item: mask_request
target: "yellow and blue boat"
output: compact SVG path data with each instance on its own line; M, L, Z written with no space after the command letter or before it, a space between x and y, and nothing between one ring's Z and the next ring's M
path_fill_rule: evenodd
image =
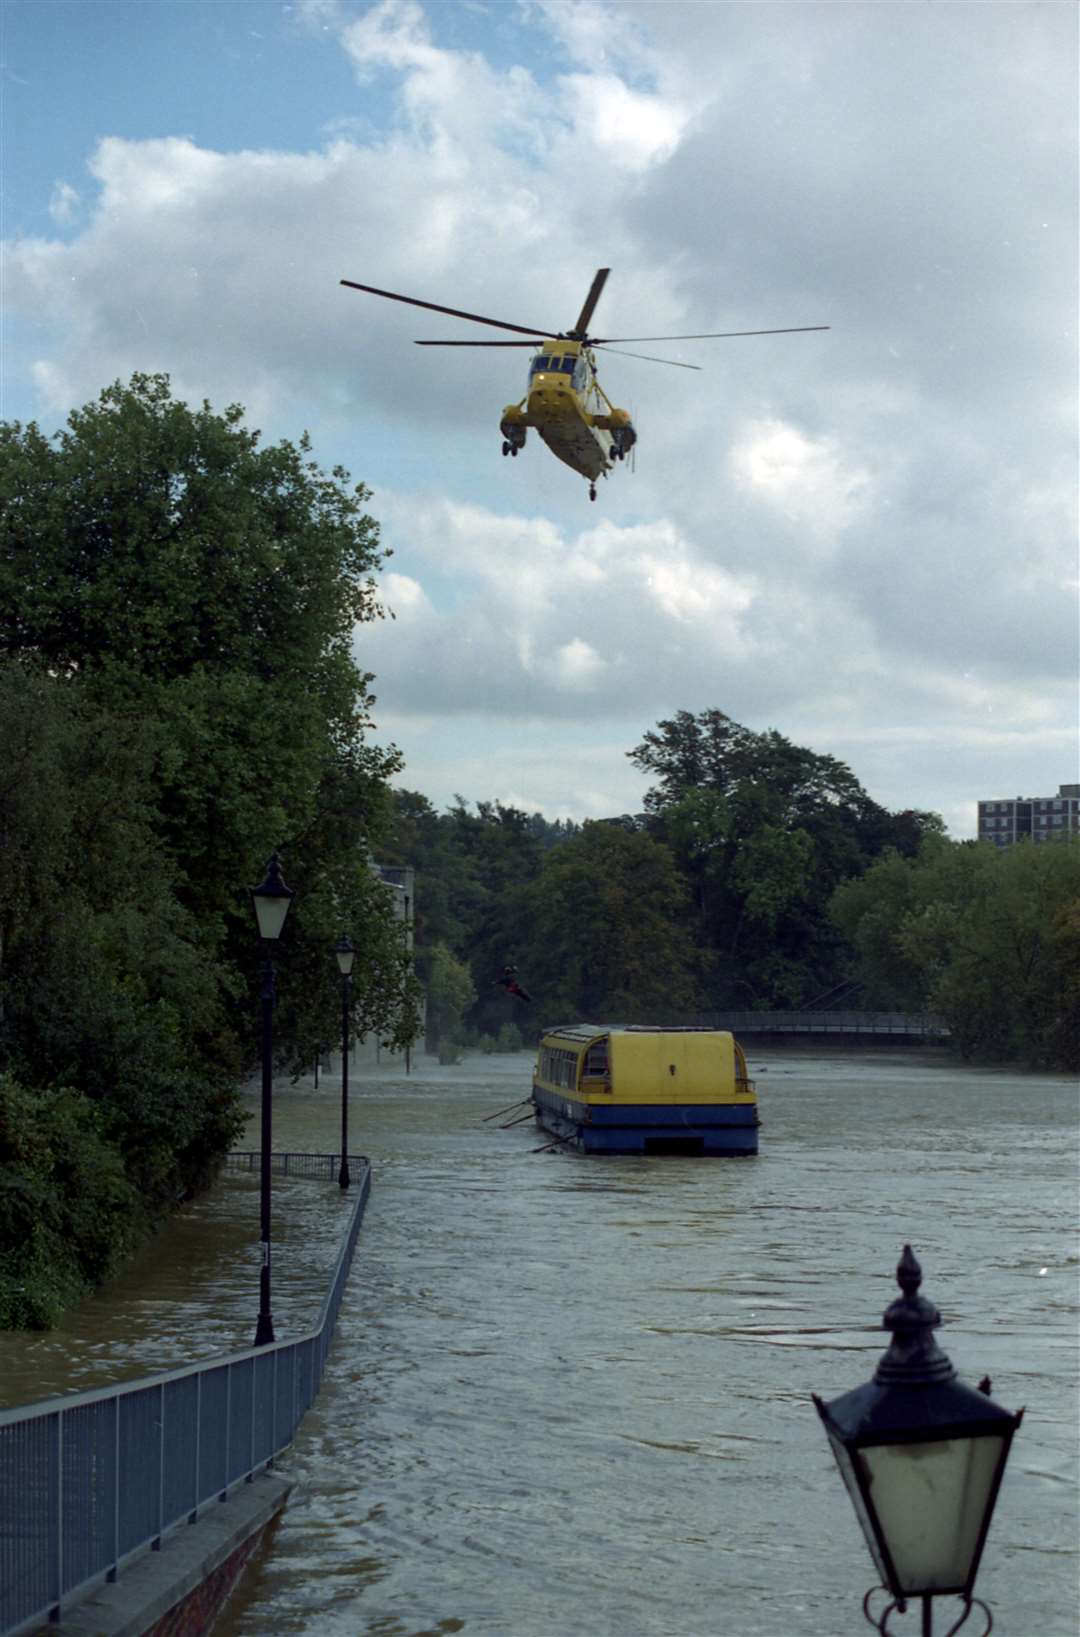
M730 1032L706 1029L578 1024L550 1028L540 1040L531 1099L538 1125L553 1136L585 1153L613 1154L752 1155L758 1152L758 1120L756 1090L749 1078L744 1053Z

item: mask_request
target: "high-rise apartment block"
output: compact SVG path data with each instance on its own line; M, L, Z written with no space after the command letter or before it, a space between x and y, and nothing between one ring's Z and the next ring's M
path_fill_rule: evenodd
M979 800L978 805L978 838L1004 848L1025 839L1040 844L1080 834L1080 784L1063 784L1055 797L1016 798L1011 800Z

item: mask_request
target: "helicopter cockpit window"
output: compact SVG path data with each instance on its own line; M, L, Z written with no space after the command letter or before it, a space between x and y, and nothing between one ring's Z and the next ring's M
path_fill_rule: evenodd
M552 362L551 358L545 355L540 355L533 360L530 373L534 374L549 371L552 367Z

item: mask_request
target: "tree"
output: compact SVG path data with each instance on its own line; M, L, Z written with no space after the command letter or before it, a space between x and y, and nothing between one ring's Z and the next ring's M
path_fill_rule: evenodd
M542 818L496 801L481 801L473 805L458 795L447 813L437 814L426 798L416 792L395 791L393 833L383 855L389 861L414 865L418 879L415 931L417 973L429 981L434 948L441 943L475 974L479 992L469 1007L468 1024L473 1033L496 1035L506 1019L506 993L492 987L505 965L520 960L525 931L520 910L520 888L538 876L545 854L561 847L577 833L578 826Z
M901 926L917 905L917 879L913 861L890 849L859 876L839 885L830 904L830 916L854 954L854 968L861 991L860 1000L870 1009L918 1012L928 1008L928 978L920 962L904 950L897 935Z
M546 854L538 877L520 890L516 920L521 930L521 970L535 1002L536 1024L574 1021L651 1021L695 1011L698 1000L695 952L682 923L688 897L667 849L645 834L628 832L618 824L586 821L578 835Z
M839 883L858 876L888 846L911 852L922 835L942 829L936 814L891 814L872 801L846 764L793 743L774 730L757 734L712 708L695 715L683 710L651 731L629 755L636 765L659 779L644 799L652 835L670 844L693 894L699 939L713 951L714 1003L769 1006L803 1005L844 978L846 952L827 907Z
M235 1043L251 1054L246 1007L257 959L244 889L260 878L270 852L279 848L300 902L316 903L322 882L335 876L344 912L387 914L384 904L363 894L358 853L387 823L386 782L401 758L368 744L371 680L353 658L355 627L380 615L373 579L382 561L376 524L363 508L369 494L340 467L325 474L312 458L308 439L263 448L237 404L220 414L173 400L167 376L136 375L70 415L66 428L48 441L33 424L0 426L0 653L48 671L121 720L137 722L153 753L146 771L147 802L178 900L194 915L204 947L215 957ZM308 908L288 931L300 966L326 959L327 915ZM387 1017L401 998L397 974L384 961L380 968ZM307 1045L285 1020L278 1034L283 1055L293 1062Z
M240 1064L235 1054L211 1049L222 1029L218 984L192 915L177 901L169 868L159 853L146 800L146 771L151 752L138 724L108 715L69 684L7 661L0 670L0 976L0 1325L49 1323L86 1282L102 1279L166 1209L202 1182L241 1124L232 1087Z
M454 957L444 944L437 944L431 953L427 990L428 1049L438 1053L441 1062L453 1062L457 1060L463 1032L462 1018L475 999L476 993L468 968Z
M968 1057L1070 1067L1076 1060L1080 895L1080 841L998 849L982 843L953 843L932 837L912 862L889 854L871 868L859 883L842 888L834 902L834 916L857 950L858 967L872 993L939 1012L949 1023L955 1048Z
M357 947L354 1026L403 1044L417 1029L416 994L401 928L367 861L391 814L386 782L401 758L369 744L371 679L353 657L356 627L378 616L374 577L383 559L364 488L315 464L307 438L264 448L235 405L220 414L173 400L167 377L138 375L105 391L49 440L34 425L0 424L0 844L0 1065L9 1109L29 1109L37 1145L0 1150L7 1203L36 1200L48 1218L46 1192L65 1167L121 1179L108 1197L127 1225L107 1238L118 1247L205 1179L238 1128L237 1082L258 1052L252 1020L258 953L246 890L278 849L298 900L283 943L277 1042L283 1063L311 1063L315 1044L337 1038L339 997L332 943L347 929ZM36 1240L27 1277L48 1283L46 1264L64 1238L61 1228ZM105 1267L86 1222L86 1256L73 1244L72 1265L97 1278Z
M1056 912L1051 932L1052 958L1060 980L1057 998L1057 1007L1050 1044L1051 1060L1061 1068L1075 1073L1080 1071L1080 897L1063 904Z

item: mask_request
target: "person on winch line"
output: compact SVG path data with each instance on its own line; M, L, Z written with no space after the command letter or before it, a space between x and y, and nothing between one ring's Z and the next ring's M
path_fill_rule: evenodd
M508 993L526 1002L531 1002L532 997L517 981L515 966L509 965L504 967L502 976L496 980L493 986L500 986L505 988Z

